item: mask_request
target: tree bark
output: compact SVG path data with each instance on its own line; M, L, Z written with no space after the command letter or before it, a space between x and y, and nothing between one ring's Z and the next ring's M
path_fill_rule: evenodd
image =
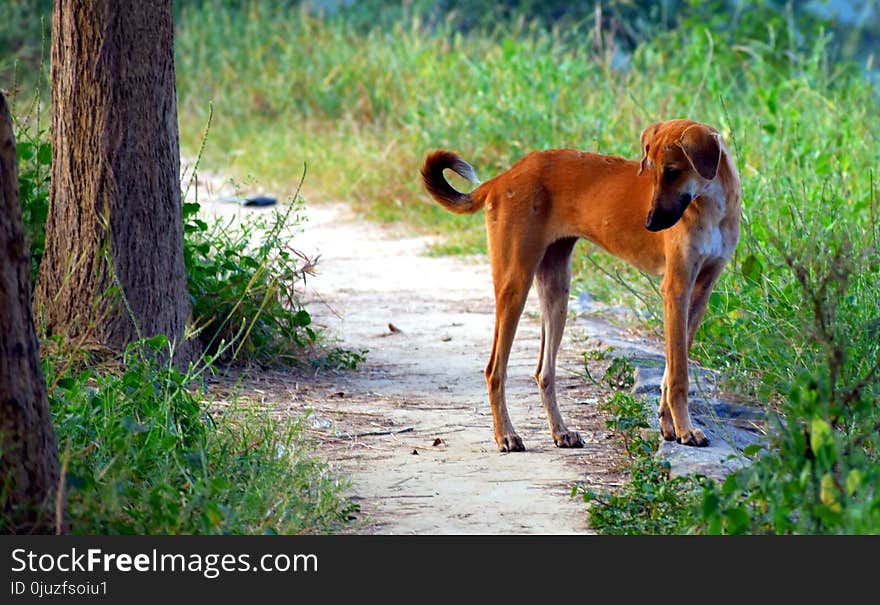
M56 495L59 484L59 470L55 437L48 405L45 382L39 359L39 346L34 327L31 305L29 257L25 238L19 197L17 160L12 123L5 98L0 92L0 500L4 514L0 520L0 533L50 533L63 530L65 513L62 496L56 504Z
M51 53L53 157L51 171L50 206L46 229L46 246L37 281L34 303L38 324L47 334L97 343L118 351L134 340L164 333L176 346L177 360L187 360L197 348L195 339L183 340L191 311L183 252L183 234L179 171L180 166L173 50L172 0L57 0L53 7Z

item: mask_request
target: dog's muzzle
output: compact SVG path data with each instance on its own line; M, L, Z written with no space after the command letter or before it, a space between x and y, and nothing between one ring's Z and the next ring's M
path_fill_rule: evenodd
M645 226L647 230L654 232L658 232L673 226L680 219L684 212L692 201L692 196L688 192L680 195L676 204L673 209L666 209L657 204L653 206L647 217Z

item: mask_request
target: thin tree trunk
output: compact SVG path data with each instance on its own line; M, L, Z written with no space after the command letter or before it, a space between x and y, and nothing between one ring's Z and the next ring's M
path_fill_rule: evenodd
M53 11L51 54L53 151L49 213L46 229L46 245L37 283L34 301L38 324L47 334L99 343L117 351L135 339L163 333L178 345L178 359L186 360L196 348L195 340L182 342L191 311L183 253L183 234L179 177L179 151L173 49L172 0L56 0Z
M47 400L45 381L40 364L38 346L31 307L29 258L24 231L19 197L17 160L12 124L5 98L0 92L0 499L3 515L0 519L0 533L50 533L63 530L64 518L63 494L56 502L59 474L56 442Z

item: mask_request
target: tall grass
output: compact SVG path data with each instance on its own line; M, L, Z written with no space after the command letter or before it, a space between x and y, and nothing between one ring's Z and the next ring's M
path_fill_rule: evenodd
M750 19L742 31L713 31L692 22L638 45L627 58L591 27L557 32L522 21L502 23L495 30L459 33L452 18L426 27L417 15L401 19L388 29L367 29L342 19L321 19L306 12L256 4L241 10L218 10L208 2L182 10L176 41L182 136L185 144L195 145L210 99L215 104L216 120L208 162L291 186L305 161L309 166L309 196L353 201L372 216L392 220L404 219L447 235L445 250L477 251L484 246L482 216L450 216L421 191L417 171L426 151L440 146L458 150L485 179L501 171L530 149L576 147L637 158L638 132L653 120L686 116L717 126L726 138L743 176L744 234L738 253L714 293L695 353L749 380L741 386L752 396L770 397L760 384L776 387L790 375L788 367L805 364L798 347L780 351L775 339L797 339L801 328L791 311L799 292L778 250L802 239L798 222L831 229L845 225L852 241L876 247L878 136L880 125L877 91L851 65L834 63L829 56L828 37L820 29L807 37L774 13ZM574 262L581 284L612 302L627 299L624 290L612 288L590 260L636 284L645 301L657 300L647 279L585 246ZM869 282L855 286L867 316L876 307Z
M232 11L207 3L185 7L178 22L177 59L183 141L193 145L210 98L219 116L209 162L290 185L303 161L310 165L310 196L352 201L371 217L405 221L446 236L443 251L477 251L484 246L482 218L448 215L421 192L417 170L426 151L439 147L453 148L472 163L483 178L495 175L531 149L574 147L637 158L639 130L655 120L685 116L714 125L723 133L743 178L743 234L738 251L714 291L692 356L727 373L731 389L768 405L776 454L755 465L757 476L739 475L719 493L707 491L703 531L867 531L878 526L874 492L858 491L843 469L857 468L860 477L878 477L878 395L880 257L877 196L880 159L878 91L859 65L837 60L831 35L818 26L798 31L796 21L763 2L738 17L735 28L718 16L709 25L682 17L678 29L659 33L623 53L608 32L575 23L560 31L521 20L463 31L454 17L426 24L417 14L402 17L388 27L364 28L362 22L318 18L306 12L259 4ZM609 302L644 301L652 317L647 325L661 325L654 282L585 245L574 261L579 284ZM820 463L809 444L836 443ZM630 287L620 289L605 274L619 275ZM833 439L809 437L824 431L831 426ZM765 496L784 489L788 495L780 501Z

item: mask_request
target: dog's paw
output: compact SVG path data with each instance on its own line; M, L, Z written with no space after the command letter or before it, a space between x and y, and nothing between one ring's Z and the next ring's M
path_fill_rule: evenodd
M584 447L584 441L578 432L574 431L567 431L554 435L554 442L557 447L562 448L580 448Z
M665 441L676 441L677 437L675 432L674 423L671 414L666 410L661 410L658 414L661 435Z
M705 447L709 445L709 440L700 429L694 428L687 432L682 436L678 438L678 442L682 445L700 447Z
M513 433L510 433L496 438L500 452L512 452L525 451L525 447L521 438L517 435Z

